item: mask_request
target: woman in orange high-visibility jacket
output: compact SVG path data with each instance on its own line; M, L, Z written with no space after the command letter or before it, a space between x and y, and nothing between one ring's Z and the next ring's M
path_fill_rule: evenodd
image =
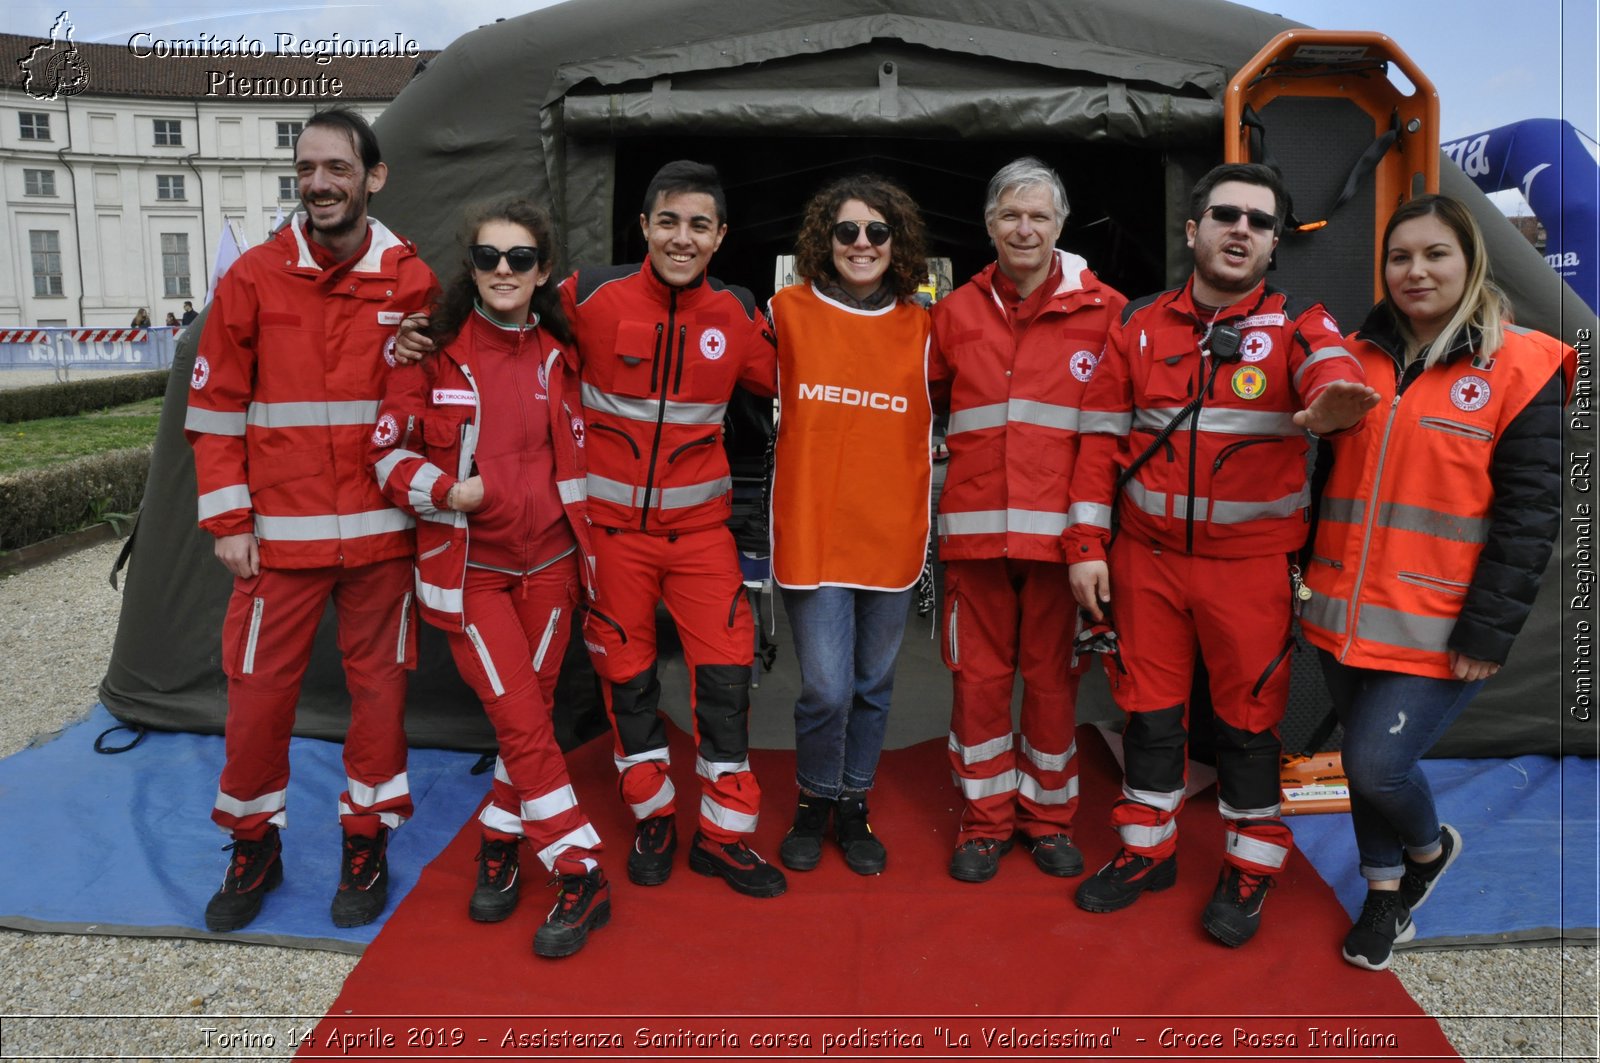
M1317 647L1345 736L1342 747L1362 874L1370 890L1342 951L1347 962L1376 971L1389 967L1393 945L1415 936L1411 918L1463 847L1458 831L1441 824L1419 760L1503 663L1530 610L1560 524L1561 414L1576 367L1574 350L1547 336L1515 328L1504 320L1501 296L1488 282L1483 239L1471 215L1457 201L1431 194L1408 201L1390 218L1383 240L1384 298L1347 344L1384 400L1364 431L1330 440L1334 465L1321 495L1320 520L1305 578L1310 594L1300 617L1306 637Z
M886 867L886 851L869 826L866 793L873 784L889 712L895 666L913 588L923 567L929 532L931 409L927 388L928 312L912 298L926 273L925 231L915 204L903 189L869 174L834 181L812 198L804 213L797 244L796 269L805 282L782 289L772 299L770 316L777 336L779 416L771 508L773 576L781 589L800 665L801 690L795 705L798 804L795 821L779 849L784 866L801 872L817 867L830 817L847 866L859 875L878 874Z

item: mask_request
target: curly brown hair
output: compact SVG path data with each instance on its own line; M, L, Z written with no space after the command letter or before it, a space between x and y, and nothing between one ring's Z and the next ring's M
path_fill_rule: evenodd
M452 341L471 315L479 294L465 250L476 241L481 226L493 221L506 221L523 227L533 234L549 268L549 279L534 290L531 307L543 327L565 345L574 342L571 327L565 316L557 289L560 282L558 240L553 220L544 208L521 195L507 194L467 207L458 239L463 254L436 302L426 334L440 344Z
M891 260L884 282L898 298L910 297L927 278L927 232L915 201L898 185L874 173L836 179L817 193L806 205L796 243L796 273L806 279L836 284L839 280L833 264L833 230L840 207L849 200L858 200L882 215L892 230Z

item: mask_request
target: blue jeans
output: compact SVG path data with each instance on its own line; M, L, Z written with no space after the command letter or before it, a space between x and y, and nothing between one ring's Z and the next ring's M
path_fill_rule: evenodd
M1430 788L1418 763L1482 687L1484 681L1468 682L1349 667L1319 649L1324 675L1345 734L1341 749L1344 769L1350 784L1352 817L1362 876L1371 881L1399 880L1404 874L1403 855L1424 856L1437 850L1441 827Z
M780 588L794 640L801 676L801 691L795 705L797 783L804 791L833 800L848 790L865 790L871 787L884 740L898 654L913 590L890 592L824 587L812 590Z

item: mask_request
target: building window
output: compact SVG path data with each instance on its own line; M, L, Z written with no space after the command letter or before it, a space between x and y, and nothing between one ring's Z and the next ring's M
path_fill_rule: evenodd
M186 199L183 175L157 175L157 200L182 200Z
M276 125L276 140L278 148L293 148L296 139L303 130L304 123L299 121L278 121Z
M28 140L48 141L52 139L50 127L50 117L49 113L27 112L19 112L19 134L21 139Z
M29 235L35 296L62 296L64 291L63 287L59 232L54 230L30 230Z
M184 233L162 233L160 236L165 297L178 298L191 296L188 236Z
M297 178L293 176L279 176L278 181L278 200L283 201L297 201L299 197Z
M57 196L53 171L38 169L24 169L25 196Z
M154 146L183 146L181 120L167 119L155 119L153 123L154 129Z

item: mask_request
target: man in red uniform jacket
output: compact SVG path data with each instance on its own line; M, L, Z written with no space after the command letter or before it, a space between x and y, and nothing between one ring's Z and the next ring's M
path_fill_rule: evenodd
M1085 392L1066 541L1073 595L1093 621L1106 621L1112 605L1121 651L1107 666L1117 704L1127 713L1123 795L1111 814L1122 843L1118 855L1078 888L1075 901L1087 911L1112 912L1176 881L1176 816L1184 801L1188 698L1196 649L1206 660L1215 710L1219 802L1227 838L1222 872L1201 924L1225 945L1241 946L1258 930L1265 892L1292 852L1292 835L1279 818L1279 726L1287 703L1291 605L1291 557L1305 542L1309 495L1305 472L1306 431L1322 434L1355 426L1378 399L1322 305L1299 301L1263 283L1289 204L1278 175L1260 164L1230 164L1211 170L1194 188L1186 233L1195 268L1187 285L1128 305Z
M412 245L367 215L368 200L387 179L376 138L363 117L336 108L313 115L296 141L295 161L303 212L268 242L245 253L219 283L196 358L185 428L195 453L200 526L215 536L215 554L235 580L222 631L222 662L229 679L224 766L212 818L233 837L231 865L206 910L207 929L224 932L247 926L283 875L279 828L285 825L289 741L301 682L324 605L331 596L338 612L339 641L352 703L344 750L347 785L338 805L344 839L341 879L331 907L336 926L359 926L375 919L387 900L387 834L411 814L403 720L406 669L414 666L411 590L412 519L383 499L366 461L394 327L406 313L428 306L437 285Z

